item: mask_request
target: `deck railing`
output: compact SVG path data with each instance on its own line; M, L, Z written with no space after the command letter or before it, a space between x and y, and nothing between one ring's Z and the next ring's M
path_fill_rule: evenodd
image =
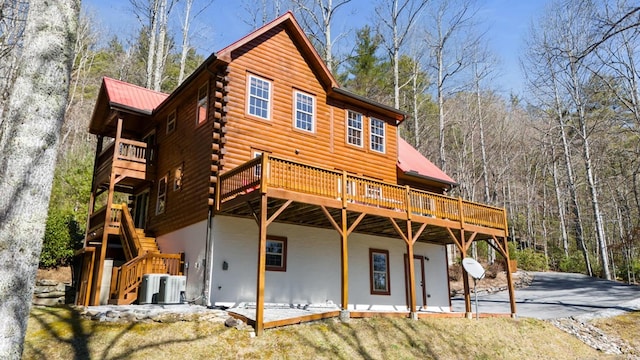
M136 291L142 280L143 275L148 274L155 273L173 275L182 275L182 254L173 254L145 253L131 260L119 267L113 268L111 289L114 290L115 299L124 299L126 294Z
M252 160L221 175L219 204L222 204L240 195L261 189L261 174L266 173L265 186L269 188L275 188L340 200L347 206L352 203L382 208L424 216L461 222L468 224L506 230L505 209L468 201L457 198L415 189L348 174L345 172L317 167L267 155L264 159L260 157ZM266 171L262 172L262 166L266 166Z
M116 142L118 145L118 160L137 162L142 163L146 163L146 153L147 143L123 138L119 138Z

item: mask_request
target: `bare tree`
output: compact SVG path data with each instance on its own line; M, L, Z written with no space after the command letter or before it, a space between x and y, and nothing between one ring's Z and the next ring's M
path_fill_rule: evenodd
M317 48L329 70L333 72L335 64L333 50L334 43L338 41L344 34L333 37L332 32L332 24L335 18L337 11L347 5L351 0L324 0L290 0L294 3L303 27Z
M283 0L262 0L258 1L250 0L243 0L242 8L246 11L242 14L250 16L242 20L254 29L264 25L271 20L281 15Z
M18 57L20 54L20 45L25 25L28 5L27 1L12 0L14 1L4 1L0 2L0 104L6 104L10 89L15 79L16 71L18 64ZM0 118L5 107L0 106Z
M382 35L383 43L387 50L390 58L393 70L394 104L396 108L400 108L400 87L399 64L401 49L411 36L414 26L418 21L422 10L427 4L428 0L391 0L393 1L381 2L376 6L375 12L380 23L379 33Z
M4 170L0 174L0 260L3 265L0 270L0 359L20 359L21 355L45 227L45 223L59 140L59 133L66 105L71 72L73 44L80 5L78 0L30 0L22 47L22 55L15 82L12 86L6 109L0 118L0 164Z
M440 0L428 16L426 41L430 49L431 57L431 66L435 73L435 83L439 110L438 119L439 124L438 139L438 164L445 172L447 167L445 149L445 98L448 91L447 87L453 78L468 66L468 50L477 42L478 36L472 29L475 25L473 19L475 13L471 0Z

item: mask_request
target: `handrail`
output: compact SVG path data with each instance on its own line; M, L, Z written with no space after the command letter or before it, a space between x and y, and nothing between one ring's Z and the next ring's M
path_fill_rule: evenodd
M117 280L117 284L115 284L115 293L118 299L124 299L125 295L135 290L141 284L143 275L152 273L156 273L172 275L182 275L181 265L182 259L182 254L171 254L149 253L145 253L133 259L132 259L118 268L114 268L113 274Z
M344 173L340 171L323 168L273 156L267 157L266 185L270 188L277 188L329 198L343 200L346 206L352 203L394 210L399 212L460 222L464 224L483 226L507 231L505 209L459 199L449 196L397 185L359 176ZM261 157L257 157L225 173L220 176L220 202L223 203L240 195L259 189L261 172Z
M142 163L146 163L146 154L147 144L144 142L138 141L122 138L117 141L118 145L117 154L117 160L122 160Z
M138 256L141 249L141 244L139 236L135 229L135 226L133 222L133 219L129 211L127 204L124 203L120 205L122 214L121 218L120 235L124 238L125 250L125 254L128 250L129 254L129 258L134 258Z

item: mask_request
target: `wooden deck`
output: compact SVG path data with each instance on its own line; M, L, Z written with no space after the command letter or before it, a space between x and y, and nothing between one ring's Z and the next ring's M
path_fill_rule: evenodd
M506 236L507 230L506 213L504 209L447 196L352 175L345 172L326 169L266 155L264 160L257 158L225 173L220 177L217 212L246 217L253 216L253 209L259 207L259 194L264 192L269 199L268 208L278 208L288 200L292 201L287 210L277 215L279 222L303 224L309 226L332 228L331 220L323 213L325 208L332 218L339 218L341 209L346 209L352 223L361 214L367 214L358 223L357 231L387 237L399 237L396 229L389 225L389 219L413 220L417 231L421 223L427 225L418 241L452 243L449 230L462 230L477 234L477 240ZM266 179L261 179L263 161L266 167Z

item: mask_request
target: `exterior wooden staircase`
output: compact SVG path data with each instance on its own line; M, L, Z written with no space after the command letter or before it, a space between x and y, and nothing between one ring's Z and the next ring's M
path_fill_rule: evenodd
M154 274L182 275L183 263L183 254L161 254L155 238L146 236L144 229L135 228L132 217L126 204L121 204L120 237L127 262L119 267L114 267L112 271L111 291L109 303L119 305L131 304L137 300L139 288L144 275L153 273Z

